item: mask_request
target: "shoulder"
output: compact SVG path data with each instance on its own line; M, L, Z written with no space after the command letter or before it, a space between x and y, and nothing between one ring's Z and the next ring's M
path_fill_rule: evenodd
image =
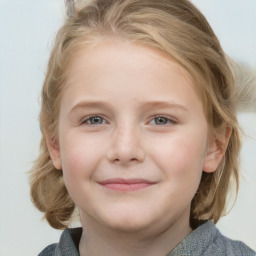
M200 256L256 256L255 252L243 243L239 241L235 241L228 238L222 235L215 225L211 221L207 221L202 223L185 238L181 242L173 251L168 254L168 256L189 256L193 255Z
M244 256L256 256L256 253L244 243L240 241L233 240L221 234L219 230L216 230L216 236L203 255L206 256L210 255L213 256L237 256L235 255Z
M60 238L59 243L52 244L46 247L38 256L79 256L78 247L80 239L82 233L82 229L80 228L76 228L72 229L68 229L64 230Z
M37 256L51 256L55 255L55 251L56 251L57 244L52 244L48 246Z

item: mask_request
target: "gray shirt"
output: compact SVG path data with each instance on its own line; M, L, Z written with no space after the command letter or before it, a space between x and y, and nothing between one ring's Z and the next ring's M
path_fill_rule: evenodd
M256 256L255 252L242 242L232 240L222 235L216 227L211 221L207 221L192 232L180 242L174 250L170 252L167 256ZM50 245L43 250L38 256L79 256L78 247L82 232L82 228L76 228L74 229L66 229L62 234L59 243Z

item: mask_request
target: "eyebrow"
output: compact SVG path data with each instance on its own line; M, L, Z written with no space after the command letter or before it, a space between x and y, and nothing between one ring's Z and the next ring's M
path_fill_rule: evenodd
M109 109L110 107L111 106L107 103L102 101L82 101L74 105L71 109L69 113L71 113L79 109L92 108L102 108Z
M143 101L138 104L142 109L155 108L171 108L177 110L183 111L185 112L189 112L189 110L184 106L175 102L171 101L167 101L163 100L165 101L151 101L143 102ZM82 101L73 106L69 113L71 114L73 112L79 109L92 108L98 108L111 109L111 104L108 103L103 101L93 101L89 100L91 101Z
M189 110L184 106L173 101L168 101L162 100L164 101L151 101L143 103L142 104L143 108L170 108L183 111L185 112L189 112Z

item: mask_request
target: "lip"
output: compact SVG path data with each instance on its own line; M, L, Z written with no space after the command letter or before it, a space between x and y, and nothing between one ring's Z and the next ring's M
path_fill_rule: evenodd
M134 191L143 189L155 184L156 183L145 179L129 179L115 178L113 179L108 179L98 182L100 185L108 189L116 191Z

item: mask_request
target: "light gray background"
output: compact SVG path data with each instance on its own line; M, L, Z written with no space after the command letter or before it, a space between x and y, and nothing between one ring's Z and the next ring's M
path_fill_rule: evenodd
M27 172L31 167L33 160L37 157L40 135L38 120L39 106L38 102L49 53L55 33L63 20L65 11L63 0L0 0L0 256L35 255L48 244L58 241L60 232L49 227L47 223L40 220L42 216L31 204L29 196L29 188L27 178ZM256 0L192 0L206 16L220 39L225 51L236 60L256 70ZM230 214L222 219L218 225L222 232L232 238L242 240L256 250L256 112L247 112L239 114L239 120L247 135L244 139L242 154L242 164L243 178L237 202Z

